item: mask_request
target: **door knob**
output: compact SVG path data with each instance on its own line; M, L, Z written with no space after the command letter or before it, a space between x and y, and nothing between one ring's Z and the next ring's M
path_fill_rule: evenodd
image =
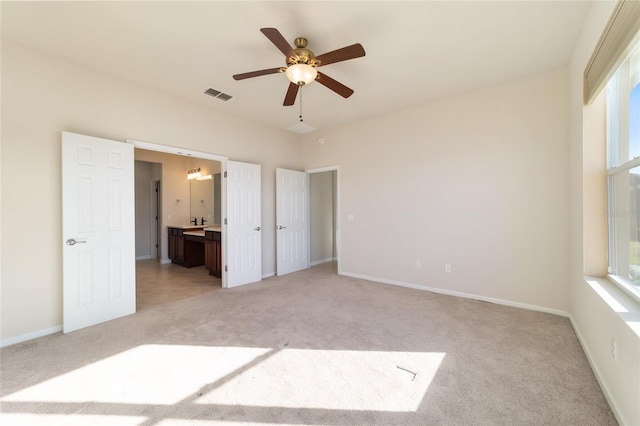
M261 227L259 226L255 228L254 229L254 230L259 231L261 230Z
M277 226L276 229L280 230L285 229L286 229L286 226Z
M68 246L72 246L76 244L86 243L86 241L81 241L83 240L78 241L74 239L68 239L66 242L66 243Z

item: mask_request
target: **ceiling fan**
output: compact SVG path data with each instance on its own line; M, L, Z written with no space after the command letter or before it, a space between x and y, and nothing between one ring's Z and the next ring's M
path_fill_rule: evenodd
M338 62L365 56L364 48L358 43L335 50L316 56L311 50L307 49L307 39L303 37L296 38L294 42L296 48L292 48L279 31L275 28L261 28L260 30L286 57L286 67L271 68L233 75L234 80L240 80L265 75L285 72L290 83L284 99L283 106L289 106L293 105L300 87L311 82L316 81L345 98L351 96L354 92L353 90L323 73L319 72L316 68Z

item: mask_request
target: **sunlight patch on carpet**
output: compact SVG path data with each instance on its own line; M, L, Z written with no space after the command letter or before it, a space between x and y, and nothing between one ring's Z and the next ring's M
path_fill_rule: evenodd
M283 349L207 393L197 400L196 404L211 404L264 407L305 408L344 410L363 410L395 412L414 412L419 406L445 355L440 353L327 350Z
M446 353L330 350L317 350L286 348L219 347L176 345L141 345L2 397L1 402L18 407L22 404L42 404L42 409L47 413L47 403L51 404L50 413L55 416L62 408L79 413L80 418L96 408L88 408L93 404L122 404L122 409L143 406L205 407L209 405L247 407L301 408L333 410L363 410L393 412L413 412L417 410L444 358ZM97 417L89 423L96 424L103 419L119 420L118 425L137 421L134 417ZM0 419L4 422L7 418L5 413ZM84 404L79 411L77 404ZM20 417L21 413L9 414ZM86 407L89 411L81 414Z
M166 405L175 404L199 391L204 386L217 381L271 350L263 348L188 346L177 345L142 345L90 364L1 398L0 401L15 402L89 402Z
M75 414L71 415L57 414L48 414L44 415L40 414L22 413L1 413L0 418L1 424L15 426L57 425L64 426L136 426L142 424L146 419L145 417L135 416L99 415L91 415Z

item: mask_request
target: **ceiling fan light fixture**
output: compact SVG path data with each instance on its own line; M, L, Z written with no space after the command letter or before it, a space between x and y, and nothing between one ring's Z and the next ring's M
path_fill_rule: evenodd
M317 71L313 66L305 64L294 64L287 67L285 74L291 82L300 86L310 83L316 79L317 75Z

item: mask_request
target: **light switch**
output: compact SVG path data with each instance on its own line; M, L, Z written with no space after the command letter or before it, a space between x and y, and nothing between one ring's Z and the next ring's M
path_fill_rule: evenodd
M354 214L348 214L347 219L349 221L354 221L355 217L354 219Z

